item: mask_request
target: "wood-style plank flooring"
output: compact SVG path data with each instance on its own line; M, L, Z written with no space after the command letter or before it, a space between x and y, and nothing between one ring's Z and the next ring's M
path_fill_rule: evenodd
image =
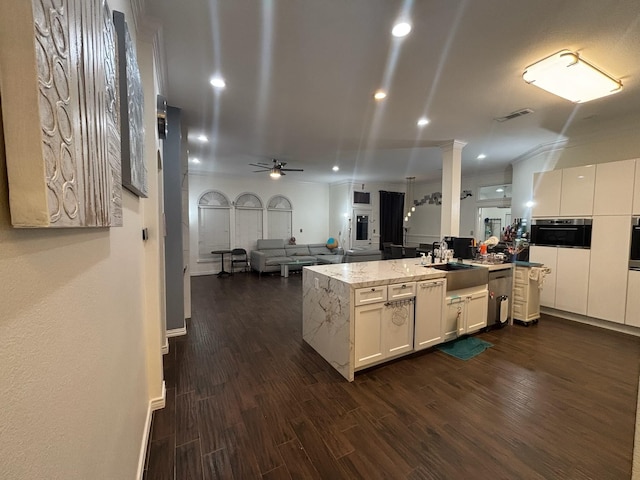
M170 353L165 356L166 408L154 413L145 474L146 480L227 479L586 479L630 479L637 392L640 369L640 338L544 316L536 327L512 326L479 335L495 345L466 363L434 349L357 374L353 384L343 379L301 339L301 273L288 277L240 273L227 278L204 276L192 279L192 316L186 336L170 339Z

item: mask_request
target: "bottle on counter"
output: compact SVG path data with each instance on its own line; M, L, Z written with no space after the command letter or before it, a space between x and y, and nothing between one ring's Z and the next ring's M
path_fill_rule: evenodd
M426 262L428 265L432 264L432 256L431 252L429 252L426 257ZM424 257L424 252L423 255Z

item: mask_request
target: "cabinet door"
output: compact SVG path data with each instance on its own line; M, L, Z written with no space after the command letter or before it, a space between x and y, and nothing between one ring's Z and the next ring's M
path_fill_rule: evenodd
M640 271L628 270L628 281L626 307L626 317L625 324L636 327L640 327Z
M636 159L635 176L634 190L633 199L633 215L640 215L640 159Z
M419 282L417 286L415 310L415 323L414 346L414 350L421 350L443 342L443 313L446 290L445 280L440 280Z
M627 160L623 161L606 163L596 165L596 174L593 215L630 215L632 210L635 167L635 160Z
M558 248L556 286L555 308L570 312L586 315L587 311L587 304L589 273L590 253L590 249Z
M384 346L383 341L384 335L383 328L384 326L383 319L386 308L383 302L371 305L356 307L355 310L355 363L354 367L356 368L368 365L384 359Z
M532 217L557 217L560 213L560 204L562 180L562 170L554 170L554 171L534 173L533 196L533 200L534 204L532 208Z
M413 350L414 312L414 302L410 300L398 302L392 302L386 305L384 316L384 321L385 325L384 330L385 357L393 357Z
M591 216L593 212L594 190L596 169L594 165L562 169L562 182L560 208L560 216Z
M473 333L487 326L488 301L488 293L487 289L482 291L476 292L466 297L465 328L465 333Z
M540 292L540 305L552 308L555 308L556 302L556 289L557 267L557 256L558 248L556 247L530 246L530 261L543 264L544 266L548 267L552 270L545 278L542 289Z
M457 338L460 329L464 332L464 321L465 299L464 297L447 297L445 301L443 329L443 340L446 341Z
M627 290L627 277L630 247L631 215L622 216L602 216L594 217L593 222L587 312L589 316L624 324ZM611 243L615 237L615 246ZM640 289L636 294L640 296Z

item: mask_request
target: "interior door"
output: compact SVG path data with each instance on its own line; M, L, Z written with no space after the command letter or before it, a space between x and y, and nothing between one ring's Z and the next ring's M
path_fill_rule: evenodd
M351 247L367 247L371 245L371 209L354 209L351 222Z

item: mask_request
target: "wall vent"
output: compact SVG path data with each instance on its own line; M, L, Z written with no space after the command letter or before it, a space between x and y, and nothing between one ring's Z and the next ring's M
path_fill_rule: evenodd
M496 121L500 122L504 122L521 116L529 114L534 112L533 109L529 108L525 108L513 112L505 116L495 118Z

